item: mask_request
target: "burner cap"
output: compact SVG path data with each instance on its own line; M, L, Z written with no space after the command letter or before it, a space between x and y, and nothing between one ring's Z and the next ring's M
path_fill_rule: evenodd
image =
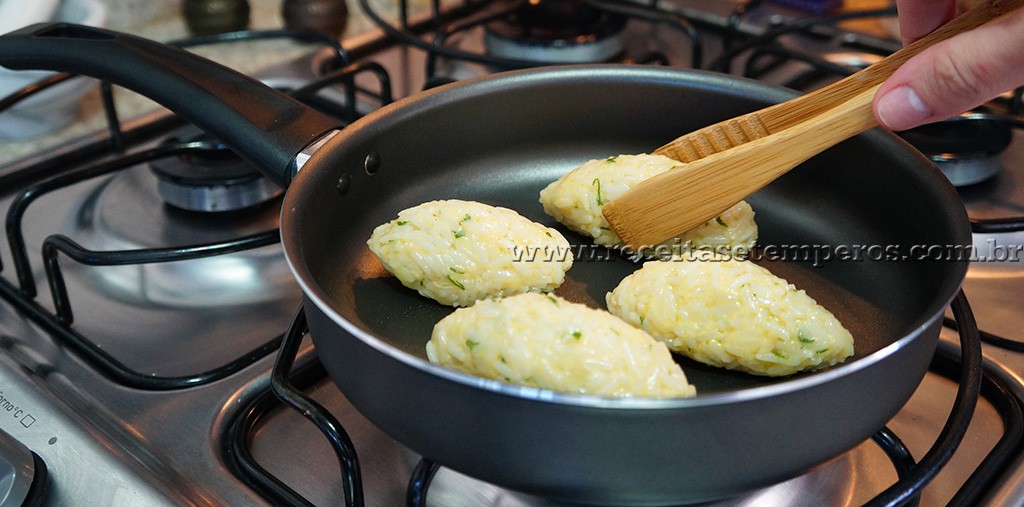
M908 142L931 159L955 186L965 186L981 182L995 176L1001 168L1000 155L1009 145L1012 139L1012 129L1010 125L996 116L981 114L965 114L951 119L925 125L898 134Z
M232 211L247 208L271 200L281 194L283 190L233 152L207 134L199 133L182 138L176 137L167 139L164 144L175 144L183 142L192 142L205 144L210 149L196 150L176 156L155 160L148 164L158 180L158 190L164 201L175 207L191 211L211 212Z
M578 0L530 0L506 18L487 23L485 31L485 45L489 54L497 57L547 63L589 63L606 61L622 52L623 47L620 35L626 23L626 17L593 8Z

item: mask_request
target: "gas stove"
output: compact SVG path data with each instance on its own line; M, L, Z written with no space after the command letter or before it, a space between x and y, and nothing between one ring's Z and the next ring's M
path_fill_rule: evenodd
M300 295L276 241L280 194L215 141L163 110L127 121L111 116L111 129L0 167L0 206L7 214L7 245L0 248L0 442L10 465L11 496L53 505L312 504L533 506L557 504L493 486L422 459L367 422L327 378L306 335ZM187 41L244 45L247 38L296 37L316 43L305 56L258 73L267 84L288 90L343 122L425 88L497 71L549 63L570 64L594 61L719 69L798 89L811 89L899 48L892 37L835 24L845 19L880 19L888 10L815 17L766 2L676 0L647 4L603 0L560 2L505 1L447 4L435 14L392 22L364 1L361 6L382 28L346 40L342 47L289 31ZM794 479L717 505L854 505L892 500L892 490L907 490L923 504L1018 505L1024 497L1024 347L1016 321L1024 312L1018 293L1024 285L1024 229L1018 225L1024 206L1024 137L1019 130L1020 96L1012 94L977 113L1005 125L1009 142L991 157L998 170L959 190L975 223L976 257L963 287L984 339L982 398L959 400L961 357L971 358L971 324L951 313L930 372L905 408L870 441ZM965 346L954 328L963 327Z

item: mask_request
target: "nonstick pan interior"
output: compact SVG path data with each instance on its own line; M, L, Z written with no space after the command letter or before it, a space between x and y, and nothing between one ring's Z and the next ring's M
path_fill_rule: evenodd
M366 144L348 143L343 161L332 160L326 172L307 175L323 183L307 187L321 190L300 224L303 249L315 282L344 318L400 350L422 358L433 324L452 311L405 288L384 270L364 244L373 228L393 218L402 209L435 199L462 198L510 208L533 220L559 229L573 244L588 245L592 242L565 229L544 213L537 199L540 189L585 160L623 153L649 152L679 134L789 97L788 93L709 74L686 73L687 91L643 86L652 75L637 71L637 81L598 83L592 89L571 84L532 90L529 80L509 80L504 89L483 96L465 97L456 105L423 104L400 121L389 117L364 129ZM963 242L963 233L954 226L957 209L937 209L949 190L930 165L890 135L872 131L821 154L750 198L760 231L758 244L767 247L822 245L825 253L842 244L856 249L872 245L945 245ZM907 261L757 261L805 291L838 316L855 336L856 359L877 351L922 324L925 316L936 312L959 282L944 263ZM594 249L595 259L578 259L556 294L603 309L604 295L640 264ZM730 372L679 359L702 395L782 381ZM364 157L373 152L381 161L372 176L364 169ZM347 193L340 196L335 188L342 172L350 179Z

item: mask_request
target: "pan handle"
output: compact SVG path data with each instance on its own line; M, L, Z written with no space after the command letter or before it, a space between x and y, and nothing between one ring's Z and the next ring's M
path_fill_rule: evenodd
M101 79L133 90L147 96L212 134L282 186L287 186L298 169L297 158L306 148L337 127L336 121L290 97L226 67L183 50L135 36L97 28L65 23L48 23L31 25L0 37L0 66L18 70L47 70L71 72Z

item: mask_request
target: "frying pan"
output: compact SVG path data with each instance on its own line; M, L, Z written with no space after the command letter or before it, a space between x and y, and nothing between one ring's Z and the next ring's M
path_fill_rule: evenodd
M956 193L932 164L893 135L875 129L824 152L751 197L766 255L757 261L804 289L837 316L855 335L855 357L832 369L780 379L764 379L679 360L700 394L692 399L616 399L562 394L476 378L431 365L423 352L433 324L451 311L406 289L385 272L364 244L375 226L393 218L399 210L433 199L463 198L509 207L536 221L555 226L537 202L539 190L570 168L590 158L649 151L684 132L792 97L793 93L726 76L692 71L630 66L581 66L503 73L425 92L381 109L337 133L331 120L246 78L172 48L113 32L70 25L36 25L0 38L0 64L11 67L63 70L95 76L142 92L217 136L289 189L283 202L281 231L285 253L304 294L311 335L329 376L368 419L409 448L445 466L498 485L549 498L590 504L672 504L721 498L791 478L865 441L901 408L924 376L937 342L941 315L965 276L967 261L935 259L942 248L970 245L969 221ZM638 266L615 254L576 261L558 294L601 308L605 293ZM573 244L589 242L562 229ZM850 258L859 246L865 249L858 261Z

